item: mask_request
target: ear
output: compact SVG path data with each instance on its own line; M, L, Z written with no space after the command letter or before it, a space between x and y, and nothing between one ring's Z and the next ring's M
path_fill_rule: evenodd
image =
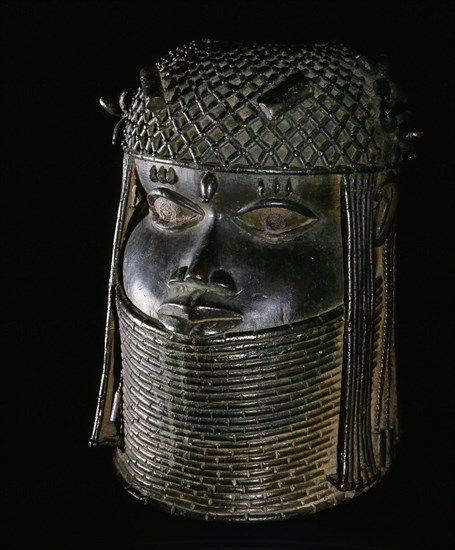
M375 246L381 246L386 240L390 232L395 216L398 200L398 187L396 181L391 179L387 179L378 187L376 198L377 203L375 208L374 219L374 228Z

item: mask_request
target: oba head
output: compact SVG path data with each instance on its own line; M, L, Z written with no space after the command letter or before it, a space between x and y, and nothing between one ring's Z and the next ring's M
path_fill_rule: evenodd
M399 170L402 160L414 154L409 139L417 136L403 129L407 118L402 91L390 80L385 62L374 63L335 43L301 46L227 44L207 41L186 45L140 73L141 86L129 104L125 93L120 100L125 152L123 189L114 254L105 369L94 440L108 439L119 444L116 466L129 489L140 498L186 514L217 519L274 519L314 511L353 496L374 485L389 468L397 432L395 401L393 322L394 226ZM269 487L270 501L247 480L245 462L256 460ZM113 358L116 327L120 326L123 361L116 377ZM277 415L265 410L267 387ZM299 498L282 497L282 482ZM320 459L305 445L315 439ZM278 454L298 448L283 464ZM261 453L251 447L269 438ZM194 469L207 467L210 471L196 478ZM107 387L119 384L116 401ZM103 99L104 106L112 112L115 106ZM189 489L179 493L173 483ZM207 414L198 409L198 398ZM238 495L238 506L229 504ZM220 393L219 380L227 393Z

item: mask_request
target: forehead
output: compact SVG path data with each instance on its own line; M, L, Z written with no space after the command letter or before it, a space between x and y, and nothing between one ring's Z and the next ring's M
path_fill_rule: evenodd
M329 205L339 201L339 193L341 182L341 176L332 174L320 175L307 175L279 173L267 173L226 172L199 170L147 160L136 159L135 163L138 176L143 187L147 193L158 187L167 188L193 200L200 202L207 191L207 185L211 185L211 192L210 201L216 203L221 202L225 204L230 202L241 203L250 202L254 200L272 198L289 199L305 202L311 202ZM211 178L206 178L209 172Z

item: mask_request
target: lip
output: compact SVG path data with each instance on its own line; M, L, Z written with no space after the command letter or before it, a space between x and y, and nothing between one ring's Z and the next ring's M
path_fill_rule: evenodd
M183 334L189 335L206 336L222 333L237 325L243 321L243 317L240 312L230 307L199 304L191 305L187 303L174 302L170 301L163 304L157 311L160 320L169 330Z

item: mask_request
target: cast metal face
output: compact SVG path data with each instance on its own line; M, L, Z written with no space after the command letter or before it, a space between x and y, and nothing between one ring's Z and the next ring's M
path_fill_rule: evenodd
M253 331L285 325L307 319L328 311L343 303L343 260L340 215L340 177L335 175L320 176L264 175L200 171L174 166L166 179L168 166L136 159L137 173L147 201L147 212L132 231L125 248L123 263L123 284L127 296L140 311L175 332L203 337L227 331Z

